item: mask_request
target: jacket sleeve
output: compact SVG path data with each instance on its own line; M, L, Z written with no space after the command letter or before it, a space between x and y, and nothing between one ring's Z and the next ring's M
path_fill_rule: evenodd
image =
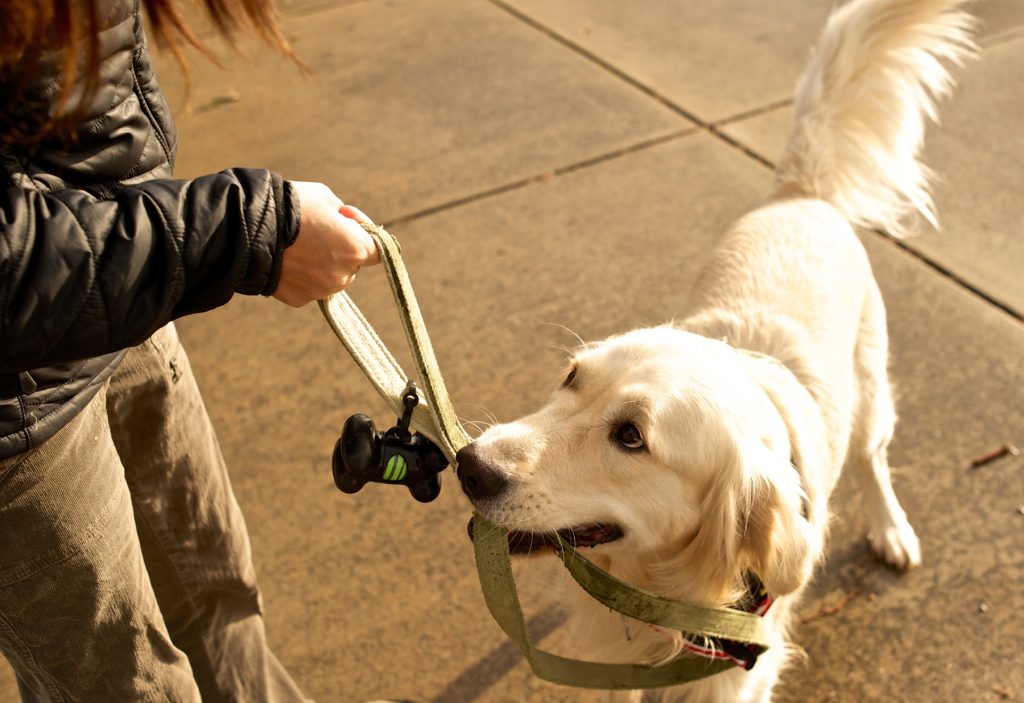
M223 305L236 293L271 295L277 287L283 251L297 237L299 221L298 200L291 186L277 175L263 170L234 169L192 180L153 180L123 189L107 200L76 189L45 193L10 185L0 201L0 372L16 372L107 353L138 344L170 320Z

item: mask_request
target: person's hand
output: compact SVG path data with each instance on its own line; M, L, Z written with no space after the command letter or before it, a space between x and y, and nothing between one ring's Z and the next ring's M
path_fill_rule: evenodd
M375 243L359 223L372 221L358 209L344 203L325 185L320 183L291 181L300 204L300 226L296 241L284 250L279 284L273 296L288 305L300 307L314 300L322 299L342 290L351 283L362 266L380 263Z

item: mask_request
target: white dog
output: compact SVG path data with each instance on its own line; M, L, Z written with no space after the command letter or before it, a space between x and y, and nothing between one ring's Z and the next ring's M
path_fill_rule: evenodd
M528 552L548 545L553 532L586 547L597 564L630 583L681 601L752 608L770 603L750 591L756 577L775 601L764 615L772 645L749 670L741 667L667 691L670 701L768 701L787 656L787 632L797 602L823 552L829 518L828 500L845 463L853 466L865 491L872 547L888 563L903 570L920 564L919 542L892 490L886 454L896 419L887 373L888 345L884 305L854 224L899 232L904 218L915 210L934 223L924 167L917 162L926 116L952 83L940 60L959 62L971 53L973 18L959 10L960 0L855 0L832 14L797 90L796 123L778 167L776 191L767 203L732 226L697 282L687 317L673 324L634 331L579 349L564 381L538 413L487 430L457 456L462 487L481 513L510 529L513 552ZM708 644L682 633L626 620L578 591L570 604L581 633L572 655L598 660L658 663ZM610 693L611 701L640 701L640 692ZM704 654L732 657L718 643Z

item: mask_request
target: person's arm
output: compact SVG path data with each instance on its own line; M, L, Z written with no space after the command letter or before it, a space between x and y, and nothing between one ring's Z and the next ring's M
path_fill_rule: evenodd
M342 202L321 184L291 184L265 170L234 169L192 180L155 180L126 188L110 199L99 199L79 189L46 193L14 187L7 187L0 202L0 372L8 373L94 356L138 344L170 320L223 305L235 293L272 295L277 291L285 262L284 251L302 231L304 243L287 258L306 251L304 270L290 270L288 290L298 287L284 302L304 304L306 296L323 297L341 287L362 263L370 263L375 253L372 241L357 224L337 212ZM359 254L352 260L325 255L324 250L340 243ZM299 191L313 221L308 225L301 220ZM341 286L324 285L324 280L341 280ZM334 220L323 213L333 208ZM348 245L355 237L359 248Z

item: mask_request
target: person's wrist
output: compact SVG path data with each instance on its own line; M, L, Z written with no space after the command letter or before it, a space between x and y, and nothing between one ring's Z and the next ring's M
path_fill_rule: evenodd
M278 205L277 212L277 235L271 268L263 295L270 296L274 294L280 284L285 249L291 246L297 239L301 223L301 203L297 191L290 181L284 179L276 174L272 174L275 200Z

